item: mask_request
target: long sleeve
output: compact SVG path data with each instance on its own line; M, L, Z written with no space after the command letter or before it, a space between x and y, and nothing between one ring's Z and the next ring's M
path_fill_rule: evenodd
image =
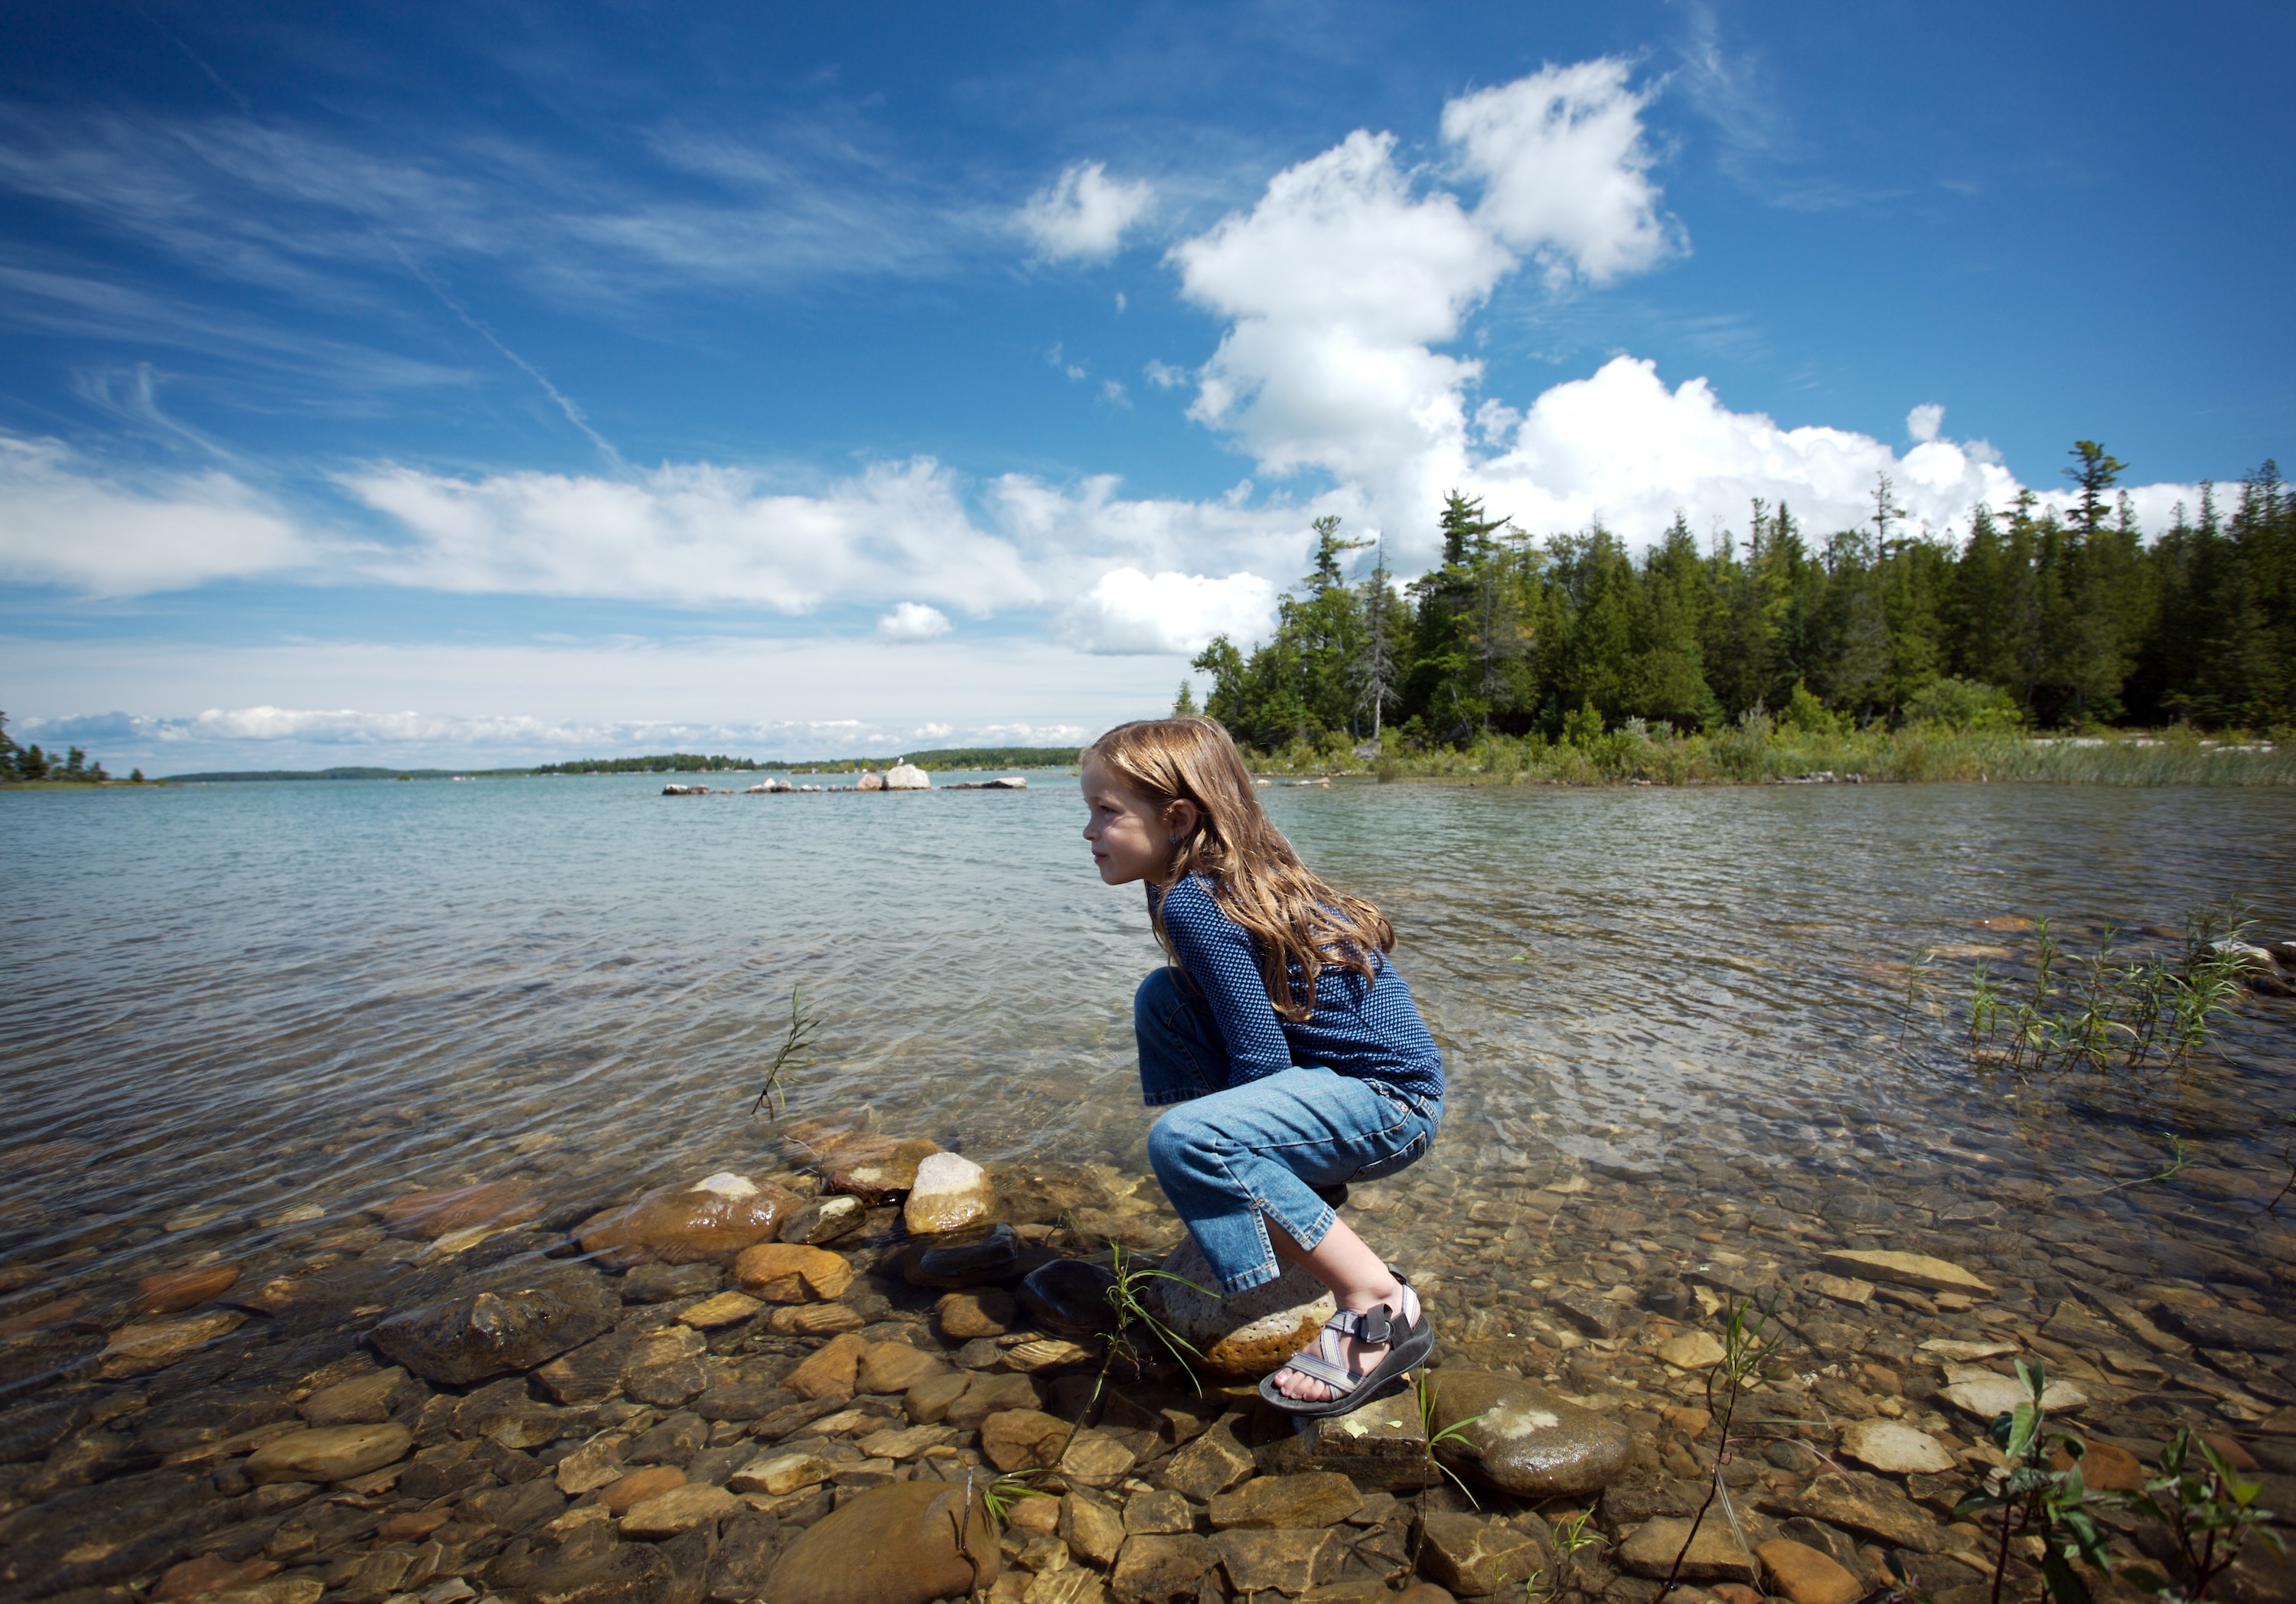
M1290 1068L1294 1061L1292 1048L1267 994L1250 935L1220 910L1208 890L1192 876L1180 880L1163 896L1161 912L1164 929L1186 973L1201 987L1217 1020L1229 1059L1230 1084L1238 1084Z

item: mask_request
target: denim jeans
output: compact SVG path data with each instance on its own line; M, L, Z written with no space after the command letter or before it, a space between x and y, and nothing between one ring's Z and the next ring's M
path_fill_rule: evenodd
M1148 1141L1150 1162L1166 1194L1183 1218L1226 1294L1274 1281L1282 1273L1264 1223L1270 1218L1296 1243L1310 1250L1321 1241L1336 1217L1312 1189L1391 1175L1425 1154L1440 1124L1441 1103L1425 1104L1381 1083L1340 1075L1320 1065L1301 1065L1229 1087L1226 1054L1211 1011L1178 970L1152 971L1136 992L1135 1015L1144 1100L1149 1107L1173 1105L1154 1124Z

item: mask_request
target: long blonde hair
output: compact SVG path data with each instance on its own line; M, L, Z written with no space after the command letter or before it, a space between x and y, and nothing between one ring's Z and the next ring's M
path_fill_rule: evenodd
M1326 968L1345 969L1375 980L1378 954L1393 950L1394 928L1374 905L1331 887L1306 867L1259 806L1252 781L1226 729L1208 717L1185 716L1128 723L1107 732L1082 755L1085 761L1101 763L1129 790L1162 809L1183 798L1196 805L1200 822L1176 847L1170 885L1191 873L1203 873L1221 910L1255 937L1268 996L1279 1017L1297 1021L1311 1018L1317 977ZM1159 940L1177 962L1159 907L1154 922Z

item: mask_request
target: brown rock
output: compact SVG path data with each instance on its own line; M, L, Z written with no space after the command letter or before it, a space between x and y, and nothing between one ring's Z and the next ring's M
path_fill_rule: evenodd
M988 1219L995 1207L994 1185L987 1171L975 1162L953 1153L938 1152L923 1156L913 1173L904 1209L904 1223L912 1236L927 1236L960 1230Z
M866 1207L858 1198L839 1195L813 1199L778 1229L779 1240L791 1243L821 1246L846 1235L859 1228L865 1221Z
M1428 1515L1422 1524L1421 1567L1430 1577L1457 1597L1475 1598L1521 1592L1534 1574L1546 1565L1548 1556L1544 1545L1535 1537L1498 1519L1460 1512L1438 1512Z
M1128 1473L1137 1461L1131 1450L1110 1434L1089 1428L1077 1429L1062 1452L1056 1469L1069 1482L1099 1487L1107 1487Z
M978 1338L1000 1336L1009 1330L1017 1312L1013 1294L1002 1289L986 1288L949 1293L936 1305L936 1314L942 1333L951 1340L960 1342Z
M39 1330L66 1322L78 1315L90 1301L85 1294L75 1294L44 1304L0 1321L0 1337Z
M378 1423L390 1420L393 1404L408 1388L408 1377L404 1369L393 1366L335 1384L314 1393L300 1404L298 1412L311 1427L328 1427Z
M174 1322L127 1324L114 1332L100 1360L100 1374L106 1379L117 1379L146 1373L170 1365L238 1328L249 1316L237 1310L220 1310Z
M857 1336L847 1334L835 1337L783 1379L782 1386L802 1399L816 1399L850 1395L855 1393L859 1359L870 1345Z
M1257 1477L1234 1491L1215 1495L1209 1502L1209 1517L1215 1529L1235 1527L1272 1528L1317 1528L1337 1524L1356 1512L1364 1500L1350 1480L1342 1474L1312 1471L1295 1475Z
M1765 1595L1758 1590L1744 1584L1724 1582L1712 1584L1707 1591L1722 1604L1763 1604Z
M1337 1308L1328 1290L1303 1268L1292 1264L1278 1280L1226 1298L1216 1295L1218 1280L1190 1238L1164 1264L1167 1277L1153 1281L1147 1295L1153 1313L1201 1355L1195 1368L1226 1379L1250 1379L1273 1372L1311 1340Z
M625 1440L610 1436L589 1440L557 1464L553 1477L559 1490L572 1498L610 1485L625 1473L622 1462L628 1445Z
M978 1430L988 1416L1004 1411L1036 1411L1044 1401L1041 1387L1029 1377L1006 1373L977 1375L964 1393L949 1406L944 1417L945 1422L962 1430Z
M599 1492L599 1501L618 1518L644 1502L686 1485L685 1471L672 1465L649 1466L619 1477Z
M449 1189L420 1191L405 1195L384 1206L379 1214L385 1230L392 1235L430 1240L479 1228L506 1229L540 1218L547 1206L540 1194L524 1182L504 1181Z
M624 1390L636 1401L667 1408L676 1406L697 1395L709 1384L707 1340L700 1331L680 1326L643 1336L631 1348L621 1372Z
M940 1150L934 1142L920 1139L906 1140L875 1136L857 1136L838 1146L827 1158L825 1192L856 1196L869 1207L879 1207L906 1194L914 1183L922 1160Z
M1128 1534L1121 1514L1095 1497L1072 1492L1061 1500L1062 1510L1058 1530L1076 1557L1087 1564L1105 1569L1113 1565Z
M1275 1592L1295 1597L1335 1571L1346 1547L1337 1532L1317 1529L1236 1529L1218 1532L1211 1541L1220 1555L1231 1592L1245 1594Z
M781 1187L726 1172L700 1181L654 1189L631 1203L599 1212L576 1228L583 1248L611 1268L625 1268L651 1260L671 1264L730 1262L750 1246L774 1240L780 1223L803 1207L803 1199Z
M414 1309L386 1319L376 1327L370 1339L381 1352L429 1381L460 1387L508 1371L529 1370L613 1328L618 1306L594 1275L553 1270L536 1285L481 1292Z
M1202 1502L1242 1481L1254 1469L1254 1456L1235 1439L1230 1420L1222 1420L1182 1448L1158 1478L1163 1485Z
M768 1329L777 1334L832 1335L861 1330L868 1322L855 1310L842 1303L791 1305L776 1308L767 1322Z
M1877 1477L1861 1472L1827 1472L1818 1475L1799 1496L1785 1495L1760 1501L1759 1507L1778 1513L1802 1515L1891 1546L1931 1553L1937 1547L1936 1525L1895 1485Z
M1866 1592L1856 1576L1828 1555L1802 1543L1781 1538L1757 1544L1756 1552L1768 1578L1771 1590L1798 1604L1852 1604Z
M874 1395L905 1393L926 1379L947 1372L950 1367L936 1356L904 1342L888 1341L868 1345L859 1361L856 1391Z
M654 1541L668 1538L706 1524L713 1527L719 1518L744 1506L727 1489L706 1482L676 1486L636 1503L621 1518L619 1529L624 1537Z
M939 1599L970 1595L995 1582L1001 1563L993 1525L976 1493L969 1503L964 1485L933 1481L891 1482L863 1492L807 1529L774 1565L764 1595L777 1604L925 1604Z
M744 1290L768 1302L789 1304L834 1300L851 1284L853 1271L849 1261L834 1252L805 1245L767 1241L742 1250L733 1263L732 1278Z
M739 1291L724 1291L686 1307L678 1316L679 1322L692 1328L706 1330L738 1324L750 1318L765 1306L761 1301Z
M904 1411L909 1420L915 1424L938 1424L944 1420L951 1407L961 1398L975 1379L971 1373L959 1371L946 1371L922 1379L909 1389L904 1399Z
M1131 1536L1124 1543L1109 1584L1118 1604L1157 1604L1178 1597L1196 1595L1200 1578L1220 1561L1220 1551L1203 1537L1189 1534Z
M1686 1539L1690 1540L1689 1552L1682 1557L1678 1575L1691 1581L1725 1580L1751 1584L1759 1581L1754 1565L1739 1546L1726 1522L1710 1519L1698 1524L1693 1540L1692 1518L1656 1517L1644 1523L1617 1548L1617 1557L1625 1568L1637 1575L1662 1580L1673 1572Z
M176 1313L191 1308L229 1289L239 1279L240 1272L234 1264L215 1264L155 1274L138 1281L133 1307L137 1313L154 1314Z
M999 1472L1052 1467L1072 1431L1070 1423L1035 1409L1015 1409L990 1414L980 1422L980 1453Z
M1966 1269L1945 1260L1912 1252L1877 1250L1833 1250L1824 1255L1822 1262L1826 1269L1849 1277L1939 1291L1989 1295L1994 1289Z
M324 1483L349 1479L396 1462L406 1454L412 1444L412 1436L406 1426L387 1421L296 1431L271 1440L249 1458L243 1470L252 1483L303 1482Z
M1437 1452L1443 1463L1523 1497L1577 1496L1602 1490L1625 1472L1633 1446L1629 1435L1620 1424L1568 1401L1544 1387L1499 1372L1446 1366L1430 1374L1434 1388L1437 1433L1453 1432Z
M829 1480L835 1472L835 1466L816 1454L800 1452L787 1452L760 1457L734 1474L729 1484L735 1492L762 1493L777 1497Z
M234 1563L212 1553L175 1564L163 1572L150 1596L156 1600L171 1600L259 1582L277 1573L282 1568L279 1562L258 1556Z

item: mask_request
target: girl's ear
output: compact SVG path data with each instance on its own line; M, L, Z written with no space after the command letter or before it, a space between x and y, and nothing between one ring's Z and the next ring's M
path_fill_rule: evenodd
M1193 801L1180 798L1167 806L1162 817L1169 831L1172 842L1176 847L1195 832L1201 817L1200 809Z

